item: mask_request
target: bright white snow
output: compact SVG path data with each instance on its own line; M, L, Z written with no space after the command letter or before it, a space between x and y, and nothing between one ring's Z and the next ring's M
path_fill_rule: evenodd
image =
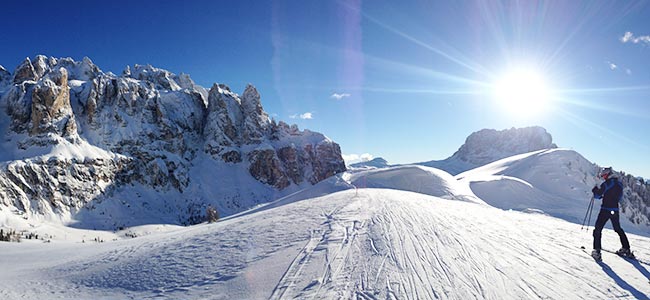
M559 149L528 153L498 161L454 177L441 170L419 166L405 166L357 171L336 176L275 201L229 217L216 223L185 227L150 224L113 232L76 229L55 224L32 224L13 214L4 214L3 224L22 224L51 242L24 240L20 243L0 243L0 299L426 299L648 299L650 295L650 239L643 228L631 228L644 235L628 234L633 250L645 263L629 261L605 251L602 264L595 263L587 252L591 250L591 231L579 229L588 199L586 188L596 181L587 175L594 166L573 151ZM142 225L157 217L146 215L148 199L154 197L135 187L123 197L142 198L142 207L133 208ZM237 178L224 176L223 188L198 181L193 188L220 191L229 186L240 195L246 185ZM610 229L604 229L603 246L614 251L620 247L617 235ZM197 169L196 178L210 177L208 173ZM174 203L165 203L173 211Z
M574 151L565 149L553 149L531 152L506 158L460 174L456 176L460 183L468 184L477 196L492 206L504 209L524 210L533 209L575 223L582 224L592 195L591 187L600 184L594 175L599 168ZM624 211L621 217L621 223L626 232L631 232L650 237L650 226L642 224L633 224L626 216L631 212ZM594 224L600 205L600 201L596 200L590 224Z
M7 299L73 298L78 299L294 299L551 299L644 299L650 295L649 266L604 253L604 264L597 264L579 246L590 246L591 234L580 230L579 225L544 215L502 210L481 204L457 201L406 191L369 189L350 189L239 215L215 223L174 230L133 239L102 243L56 242L48 243L0 243L0 266L0 298ZM629 236L638 257L650 258L650 239L634 235ZM617 235L610 230L605 230L603 244L610 249L618 248Z

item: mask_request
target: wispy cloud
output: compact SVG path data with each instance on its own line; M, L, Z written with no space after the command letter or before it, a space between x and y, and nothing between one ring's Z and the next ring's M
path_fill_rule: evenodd
M302 114L298 114L290 115L289 117L292 119L313 119L313 114L311 112L307 112Z
M346 163L347 165L360 162L371 161L374 157L373 155L368 153L363 153L365 154L342 154L342 157Z
M638 36L634 36L634 34L633 33L628 31L620 38L620 41L624 43L635 43L633 44L643 43L650 44L650 35Z
M352 95L348 93L334 93L329 97L336 99L336 100L340 100L344 98L349 97Z
M611 70L615 70L619 67L617 65L611 62L608 62L608 65Z
M632 75L632 73L631 69L618 65L617 64L610 61L606 61L605 63L610 70L617 72L623 72L628 75Z

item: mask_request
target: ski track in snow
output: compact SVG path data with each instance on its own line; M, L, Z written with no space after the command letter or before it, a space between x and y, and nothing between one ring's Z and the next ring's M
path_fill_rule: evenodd
M575 224L542 215L500 210L486 205L448 200L416 193L384 189L358 189L339 192L221 221L215 224L202 225L164 234L101 244L0 244L0 265L7 267L0 275L0 299L76 298L80 299L378 299L647 299L650 294L648 266L628 261L608 253L603 254L604 264L596 264L579 246L590 246L591 234L583 231ZM650 257L650 242L648 238L630 235L630 240L639 257ZM619 247L618 235L607 229L602 237L605 248ZM29 264L17 263L31 260Z

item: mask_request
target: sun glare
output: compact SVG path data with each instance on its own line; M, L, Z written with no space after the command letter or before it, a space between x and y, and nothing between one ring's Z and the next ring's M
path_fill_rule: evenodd
M494 85L494 95L495 99L505 111L511 114L519 116L529 116L541 114L547 110L551 99L550 91L543 77L537 72L531 69L516 69L507 73L498 80Z

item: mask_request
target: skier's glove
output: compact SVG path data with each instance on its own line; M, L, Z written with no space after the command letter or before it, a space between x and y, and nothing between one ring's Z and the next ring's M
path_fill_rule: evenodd
M592 189L592 193L596 193L596 192L598 189L597 185L596 187L595 185Z

